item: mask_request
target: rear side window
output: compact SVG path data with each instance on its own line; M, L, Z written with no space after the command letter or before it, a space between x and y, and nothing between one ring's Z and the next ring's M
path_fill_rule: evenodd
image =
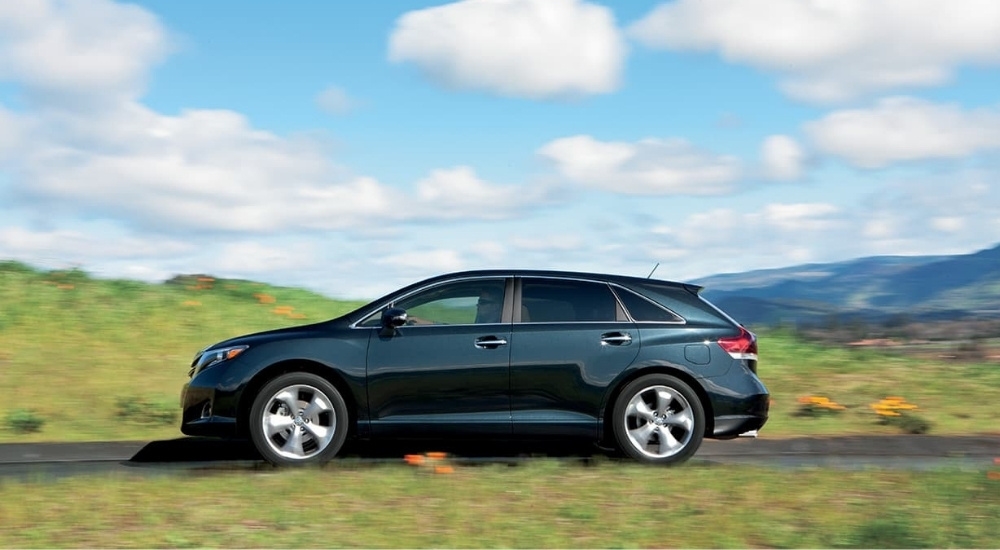
M679 316L655 303L632 292L621 288L616 288L616 293L633 320L637 322L654 322L681 323L685 321Z
M522 322L585 322L616 321L618 309L614 295L606 284L593 282L551 279L528 279L523 280L522 293L522 307L521 316Z

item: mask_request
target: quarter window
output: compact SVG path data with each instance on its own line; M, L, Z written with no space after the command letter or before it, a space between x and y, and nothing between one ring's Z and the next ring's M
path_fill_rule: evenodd
M617 288L617 295L634 321L641 322L657 322L678 323L684 321L681 317L651 301L625 289Z

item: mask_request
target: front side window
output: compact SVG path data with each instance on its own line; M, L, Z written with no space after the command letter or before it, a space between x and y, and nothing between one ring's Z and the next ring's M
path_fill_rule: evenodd
M616 299L607 284L594 282L551 279L528 279L523 280L522 289L522 301L521 316L522 322L612 322L618 320L618 308Z
M408 313L408 325L447 325L500 323L502 318L505 282L502 278L461 281L439 285L402 299L389 307L402 308ZM360 326L380 326L382 310L370 316L362 322Z

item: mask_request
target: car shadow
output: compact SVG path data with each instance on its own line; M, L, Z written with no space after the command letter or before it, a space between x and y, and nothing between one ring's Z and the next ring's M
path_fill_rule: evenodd
M458 441L446 440L421 439L386 442L348 441L338 455L338 459L353 459L386 461L403 460L406 455L434 452L444 452L456 460L472 462L489 462L540 457L590 459L597 457L611 458L614 454L587 442L498 440ZM262 458L249 440L194 437L184 437L176 439L153 441L143 446L128 462L133 465L150 464L217 463L236 462L263 462Z

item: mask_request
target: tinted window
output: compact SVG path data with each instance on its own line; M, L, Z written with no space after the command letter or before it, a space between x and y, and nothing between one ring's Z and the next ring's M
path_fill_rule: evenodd
M401 300L392 306L406 310L409 318L408 325L477 324L501 322L505 283L504 279L478 279L444 284L417 293ZM368 317L361 326L378 326L381 322L381 311Z
M641 322L683 322L682 318L658 305L628 290L617 288L617 295L634 321Z
M617 317L617 303L612 293L606 284L580 281L569 281L546 279L524 279L522 289L522 307L521 312L522 322L566 322L615 321Z

